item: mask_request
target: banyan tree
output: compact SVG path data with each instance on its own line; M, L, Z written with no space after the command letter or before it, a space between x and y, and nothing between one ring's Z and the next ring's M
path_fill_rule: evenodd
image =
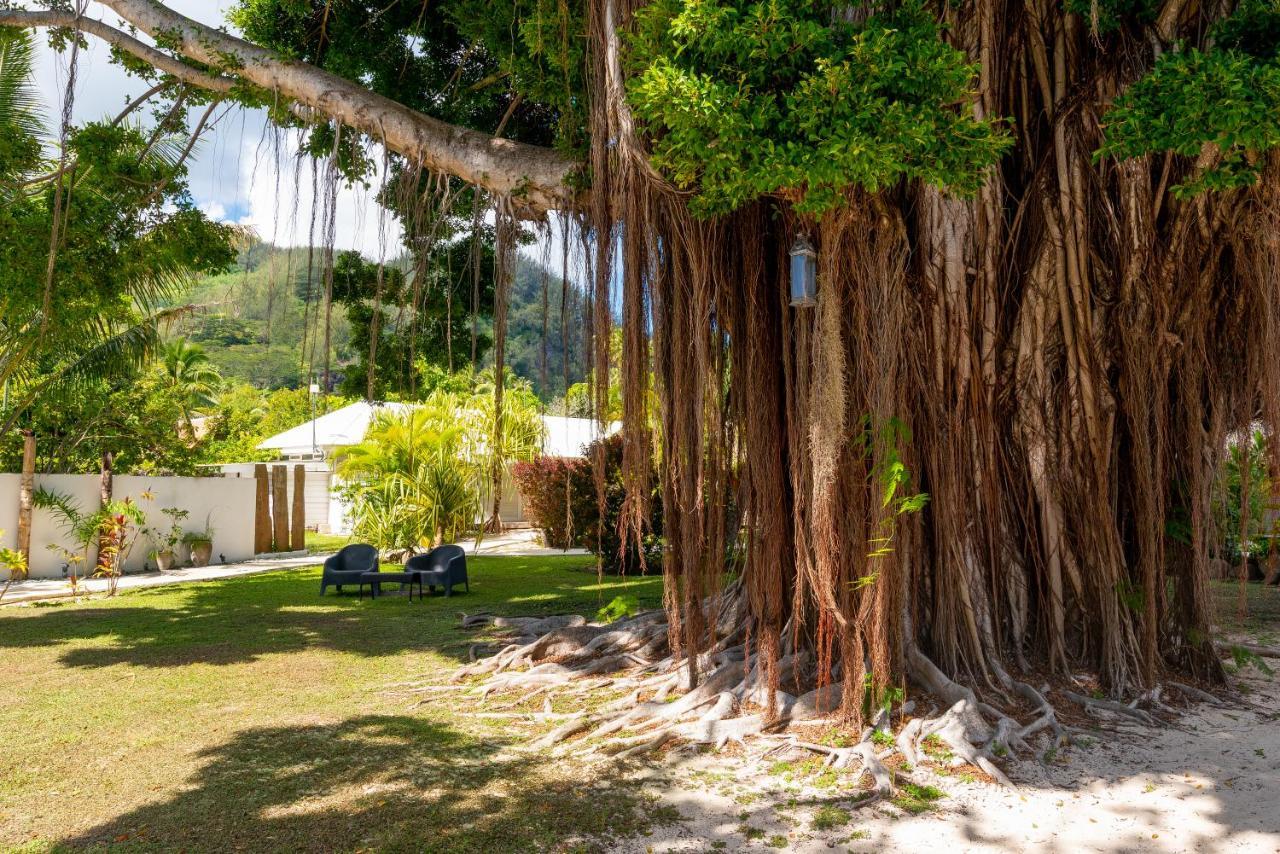
M616 314L622 326L627 537L641 536L654 471L663 499L665 609L608 627L508 621L524 639L471 669L493 674L493 687L540 689L626 668L638 692L609 719L578 720L552 736L655 726L612 749L643 749L673 734L718 741L812 712L867 723L909 683L928 689L952 711L922 725L961 745L1015 745L1037 730L1056 731L1051 698L1127 708L1077 687L1086 673L1112 700L1145 696L1160 684L1221 679L1206 591L1218 466L1230 431L1280 420L1280 11L1272 0L1204 4L1193 0L892 0L876 4L797 0L448 0L243 0L233 19L250 43L189 21L151 0L100 0L156 46L62 2L40 11L0 10L0 24L78 29L157 69L161 80L270 105L278 121L341 127L389 149L407 171L479 187L504 223L558 217L579 224L593 303L590 347L595 377L609 376L608 328ZM816 304L792 306L790 264L797 241L815 252Z

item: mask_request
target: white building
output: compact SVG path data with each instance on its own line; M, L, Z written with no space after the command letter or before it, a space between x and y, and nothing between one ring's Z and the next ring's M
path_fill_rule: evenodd
M304 464L306 472L304 500L308 527L324 533L346 534L350 532L349 509L337 493L341 481L333 469L342 449L362 441L378 412L404 413L412 409L412 404L390 402L378 403L360 401L306 422L262 441L257 447L262 450L276 451L282 461ZM587 445L600 435L599 427L593 419L544 415L543 453L548 456L581 457ZM514 483L505 482L501 504L501 514L505 524L518 526L525 522L523 503ZM253 478L254 463L231 463L218 466L226 476ZM614 422L607 431L611 435L621 427Z

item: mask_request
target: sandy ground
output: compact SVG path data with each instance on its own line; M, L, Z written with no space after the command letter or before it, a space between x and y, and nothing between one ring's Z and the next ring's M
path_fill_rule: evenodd
M1271 678L1250 666L1232 678L1242 693L1228 708L1195 705L1171 725L1153 729L1100 719L1095 735L1047 756L1025 756L1006 764L1017 788L1004 789L955 772L938 774L921 766L913 771L915 782L931 784L946 794L927 812L914 816L887 802L860 807L851 799L857 792L851 780L812 768L801 774L794 763L804 755L774 756L762 761L704 754L646 769L637 780L662 806L678 810L682 820L659 826L650 837L618 846L618 850L632 852L734 851L780 849L803 852L847 851L1280 852L1280 673ZM813 826L821 808L829 827Z

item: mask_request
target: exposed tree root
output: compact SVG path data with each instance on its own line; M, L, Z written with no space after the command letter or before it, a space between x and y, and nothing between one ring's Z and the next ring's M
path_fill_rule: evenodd
M1131 718L1149 726L1157 726L1160 722L1150 714L1142 710L1114 701L1101 698L1095 698L1065 690L1061 692L1070 700L1085 708L1088 713L1107 712L1117 715Z
M1067 742L1069 733L1046 696L1048 686L1039 689L1003 673L996 674L1002 690L993 691L995 703L1018 703L1018 717L980 699L974 690L951 679L917 648L907 650L908 674L916 684L943 704L943 712L911 717L916 701L880 713L854 746L824 746L787 730L795 725L836 724L845 686L842 681L819 685L814 655L781 645L772 696L758 649L750 646L737 618L743 597L733 588L707 601L703 615L716 640L692 662L671 655L666 614L656 610L608 625L592 624L582 617L508 618L462 614L462 627L499 629L509 640L491 655L459 668L455 680L469 682L445 687L471 692L483 702L501 696L501 702L476 713L487 719L557 724L529 745L563 754L633 759L672 747L723 747L730 743L766 745L762 756L781 750L801 750L824 755L831 768L857 770L870 777L875 800L893 794L895 776L884 761L897 753L914 767L940 762L974 765L1001 786L1014 785L999 761L1043 752L1031 742L1047 738L1051 747ZM1162 723L1150 710L1171 713L1158 688L1127 704L1064 691L1065 697L1092 714L1116 716L1150 726ZM1178 683L1167 683L1186 697L1216 703L1212 695ZM556 699L570 700L582 710L552 711ZM602 704L584 707L588 696L616 693ZM765 715L771 700L777 714L772 720ZM541 699L540 711L528 706Z
M1254 655L1265 658L1280 658L1280 648L1271 647L1248 643L1239 642L1233 643L1220 643L1215 644L1222 654L1230 655L1233 648L1243 650Z

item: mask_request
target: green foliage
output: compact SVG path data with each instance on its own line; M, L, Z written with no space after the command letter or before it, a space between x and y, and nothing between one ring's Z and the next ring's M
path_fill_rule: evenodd
M1090 22L1091 29L1096 33L1105 34L1118 30L1125 21L1144 23L1152 20L1159 9L1156 0L1064 0L1063 6L1066 11L1079 15Z
M901 782L898 786L898 792L891 802L903 811L913 815L918 815L933 810L935 802L945 797L945 793L931 785L921 785L909 782Z
M1237 671L1241 670L1247 666L1252 666L1262 673L1268 676L1274 675L1273 669L1266 663L1265 659L1250 650L1237 645L1232 645L1229 650L1234 666Z
M353 506L355 536L382 548L411 552L421 546L456 540L474 527L480 512L480 498L496 466L500 472L516 460L527 460L542 448L542 426L536 399L526 384L513 379L504 396L503 429L496 445L493 386L481 381L468 394L438 390L408 411L380 413L363 442L344 451L339 471L352 482L345 488Z
M1241 437L1229 442L1221 474L1221 481L1213 506L1217 529L1222 537L1224 557L1235 562L1242 553L1255 554L1262 546L1253 538L1277 532L1264 530L1267 501L1271 494L1265 434L1258 429L1246 439ZM1247 516L1245 541L1241 541L1242 510ZM1243 486L1248 477L1248 508L1242 508L1244 493Z
M29 569L25 555L18 551L7 547L0 547L0 569L7 570L6 591L10 582L26 579ZM0 538L5 533L0 530ZM1 596L4 591L0 591Z
M29 37L4 29L0 33L0 235L0 382L6 385L5 429L16 424L32 429L63 418L63 408L81 406L89 396L133 382L158 345L160 325L184 310L161 308L191 276L222 268L231 260L231 229L206 218L191 204L180 154L186 142L183 111L150 129L130 122L94 122L69 129L61 161L46 159L41 146L45 123L30 92L31 56ZM51 279L46 273L56 221L58 238Z
M213 365L226 380L249 383L264 389L307 387L313 378L305 371L323 366L323 331L320 308L323 286L322 252L314 250L309 261L306 247L281 248L264 243L250 243L239 252L236 270L202 277L186 285L173 301L204 306L201 311L178 319L171 333L202 345ZM331 330L334 363L340 367L349 356L350 332L345 313L340 309L333 311Z
M473 527L479 511L477 469L464 458L463 415L456 399L441 394L419 407L404 413L380 412L363 442L344 451L339 471L349 481L344 490L353 507L353 536L383 549L411 553L422 547L452 541Z
M526 501L526 512L534 526L542 530L547 543L554 547L578 546L589 549L600 557L604 571L613 574L630 574L659 569L661 562L662 504L658 477L651 478L654 487L649 497L650 515L647 521L648 532L639 548L631 542L625 548L619 531L625 492L622 481L622 435L616 434L592 443L581 458L561 458L541 457L512 467L512 475ZM602 453L605 469L605 498L603 520L600 513L592 462Z
M553 0L448 0L425 7L419 2L386 2L382 0L241 0L228 18L249 40L322 67L347 79L358 80L375 92L443 120L493 132L517 96L521 99L507 122L505 137L546 145L559 138L567 145L580 137L585 107L581 98L585 24L582 3ZM326 141L318 134L311 147L327 152Z
M859 24L847 21L844 4L806 0L713 2L709 0L658 0L637 12L637 31L630 43L628 99L652 141L653 161L679 187L697 190L690 209L703 214L724 213L765 194L792 197L800 209L818 213L836 206L849 188L882 189L906 177L971 193L1009 142L995 122L975 120L968 106L975 70L959 51L943 42L934 15L915 2L872 14Z
M313 411L317 416L340 408L350 403L348 399L332 395L318 395L314 401L307 388L283 389L268 392L243 384L224 389L209 412L200 453L203 463L264 461L275 458L275 452L257 450L256 445L263 440L312 419Z
M624 594L616 597L596 612L596 622L605 623L610 623L636 615L639 611L639 601L636 596Z
M37 435L37 471L64 473L93 473L100 470L103 453L113 453L115 470L126 473L195 475L203 456L201 443L190 441L185 419L186 401L161 380L158 367L150 370L129 372L115 378L89 380L78 384L79 393L62 400L35 400L22 414L20 421ZM18 471L21 464L22 438L17 431L0 434L0 471Z
M160 354L160 376L162 384L171 391L182 406L186 427L190 430L192 408L210 404L222 383L222 378L210 362L208 356L199 345L191 344L181 337L165 344Z
M852 817L848 811L831 805L822 805L815 813L811 822L812 829L816 831L825 831L834 829L838 827L842 827L850 822Z
M1280 6L1264 0L1249 0L1215 26L1216 44L1208 49L1191 48L1162 54L1151 71L1120 96L1105 118L1105 140L1098 155L1125 158L1166 151L1193 159L1207 146L1214 146L1221 157L1206 168L1191 171L1172 189L1180 197L1253 185L1259 177L1262 155L1280 144Z
M53 511L66 533L78 547L78 552L52 543L49 548L60 555L70 566L73 589L82 564L87 565L89 551L96 542L98 550L92 576L108 578L108 595L114 595L118 579L137 536L148 532L145 512L129 497L108 501L92 512L82 510L78 503L65 494L41 488L33 496L33 505ZM163 512L172 517L175 525L187 512L167 507Z

